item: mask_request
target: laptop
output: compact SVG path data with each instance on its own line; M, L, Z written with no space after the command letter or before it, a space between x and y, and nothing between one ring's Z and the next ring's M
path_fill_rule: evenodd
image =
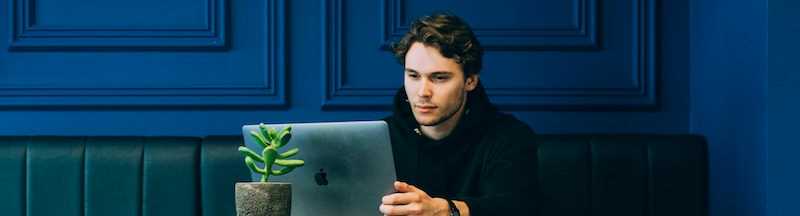
M277 151L282 153L295 147L299 148L299 153L288 159L302 159L306 164L283 176L270 176L269 182L287 182L292 184L292 199L291 216L330 215L380 215L378 208L381 202L381 197L394 191L393 186L396 176L388 125L383 121L355 121L348 122L267 124L266 127L274 127L279 131L290 124L292 128L292 136L288 144ZM263 149L251 135L249 131L258 131L258 125L244 125L243 130L245 145L258 153ZM252 181L260 181L261 174L252 174ZM273 169L283 168L276 165Z

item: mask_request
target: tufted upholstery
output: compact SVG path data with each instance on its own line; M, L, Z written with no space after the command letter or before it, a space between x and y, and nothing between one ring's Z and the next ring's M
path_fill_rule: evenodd
M230 139L211 137L205 139L168 137L0 137L0 207L1 215L16 216L28 215L33 216L55 215L68 216L143 215L147 216L212 215L233 215L234 210L233 195L233 182L249 179L249 174L236 150L237 143Z
M622 216L629 215L670 216L674 215L689 216L707 215L707 149L705 141L702 137L689 135L542 135L539 139L538 155L540 202L539 212L543 215L609 215Z
M33 216L56 215L70 216L131 215L158 216L202 215L215 216L234 215L233 182L249 179L249 174L236 150L242 139L238 136L202 138L182 137L0 137L0 213L10 216ZM543 215L707 215L707 172L706 145L702 137L687 135L541 135L538 141L540 203L537 212Z

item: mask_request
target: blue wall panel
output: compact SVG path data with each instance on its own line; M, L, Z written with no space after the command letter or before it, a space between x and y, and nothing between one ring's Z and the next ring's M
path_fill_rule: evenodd
M769 22L768 53L769 58L768 63L769 71L767 83L769 95L767 99L768 109L767 125L768 131L766 147L768 156L767 163L768 176L766 185L767 189L766 205L767 215L776 216L800 215L800 208L797 208L796 194L800 194L800 175L797 171L797 166L800 162L796 152L800 152L800 148L797 144L796 137L798 130L797 124L800 120L800 102L797 95L800 91L800 67L797 63L800 58L797 52L800 48L800 23L796 22L800 19L800 1L790 0L769 0L768 18Z
M527 0L507 1L500 3L492 1L419 1L383 0L382 26L384 45L388 45L402 37L408 30L411 20L443 8L460 16L473 18L470 24L484 46L490 49L561 49L565 48L586 49L598 48L599 44L597 37L598 25L597 0L551 1L533 1ZM543 19L531 19L532 16L545 18Z
M387 42L396 39L413 18L432 11L453 11L467 19L487 46L486 63L482 78L492 98L504 111L511 112L539 132L632 132L683 133L688 131L688 10L686 1L639 0L630 2L597 0L473 2L465 4L448 1L435 2L388 0L377 1L319 0L282 1L235 1L225 0L156 2L123 0L90 5L80 1L42 0L31 6L38 21L25 23L22 5L30 0L4 0L0 8L6 21L0 24L0 56L0 135L190 135L237 134L242 124L269 122L331 121L376 119L389 114L389 98L402 84L402 68L386 49ZM185 46L161 36L201 27L217 21L224 46L216 48L197 43ZM28 41L42 46L38 49L18 47L23 41L17 33L25 27L63 30L82 36L68 39L54 31L42 41ZM143 43L125 41L138 33ZM218 13L212 11L211 4L218 4ZM119 34L113 37L103 37L107 33Z
M556 2L550 1L524 1L494 6L498 11L487 16L486 10L479 14L474 8L481 8L481 1L471 2L422 4L411 1L388 1L373 5L338 0L325 2L325 33L326 89L324 103L325 108L341 108L388 107L397 85L402 69L387 63L387 56L374 48L382 46L386 47L385 39L396 41L408 27L408 20L430 12L429 8L449 8L454 12L465 11L461 15L473 25L479 38L489 46L482 78L492 99L503 108L529 110L552 109L556 110L606 108L616 109L625 108L640 109L654 107L657 102L655 1L645 0L629 2L609 2L601 7L606 17L595 18L595 1ZM602 49L575 50L573 45L581 43L574 35L584 35L588 47L598 46ZM598 19L603 20L605 42L596 41L595 32ZM575 19L570 33L559 32L559 27L545 27L566 25L565 29L570 29L570 19ZM521 13L518 8L537 7L533 12ZM384 17L383 23L361 17ZM383 76L375 76L376 68L388 68L396 71L381 69ZM373 44L376 35L385 41L381 44ZM375 7L384 7L384 12L371 10ZM547 10L563 12L534 13ZM425 12L405 12L414 9ZM502 22L493 27L490 22ZM383 29L369 28L380 25ZM414 6L426 8L405 8Z
M224 47L227 24L226 0L193 1L180 1L180 5L204 9L197 15L172 17L171 11L152 11L162 7L161 2L138 2L139 7L127 8L102 8L116 5L105 3L95 8L87 3L54 1L30 1L14 0L11 5L19 7L12 13L10 26L0 26L3 30L12 31L10 44L0 44L9 48L0 61L0 105L4 108L42 108L51 109L85 107L252 107L285 106L285 23L283 1L271 1L249 16L258 17L257 22L246 20L231 24L231 28L253 29L233 39L240 44L227 50L172 50L185 48ZM127 15L140 14L139 16L118 18L106 11L127 10ZM38 25L31 21L40 17L52 17L43 20L68 20ZM104 16L113 21L94 22ZM71 14L64 12L73 10L86 14ZM36 50L14 49L19 47L36 48ZM127 7L130 2L120 2L121 7ZM192 26L198 22L203 26Z
M40 50L101 48L110 49L173 49L190 48L217 49L226 47L226 5L228 0L184 1L157 1L153 0L143 1L103 1L93 2L61 0L12 0L11 11L11 49L36 49Z
M695 1L691 3L691 103L691 132L706 135L709 147L709 176L710 212L712 216L742 215L740 216L763 215L766 211L766 179L767 85L767 2L763 0L756 1L748 0L717 0L713 1Z
M436 1L402 0L356 1L340 0L190 1L120 0L89 4L74 0L0 0L0 135L195 135L238 134L241 125L262 122L297 122L377 119L389 114L389 98L402 83L402 70L385 47L400 36L413 18L432 11L449 10L466 17L488 49L482 80L496 103L542 133L631 132L668 133L699 133L709 137L711 160L711 215L759 215L766 201L758 192L763 188L765 139L759 130L765 108L758 105L763 98L760 71L765 63L752 51L764 48L764 2L664 0L607 1L597 0L547 1ZM790 101L790 92L780 96Z

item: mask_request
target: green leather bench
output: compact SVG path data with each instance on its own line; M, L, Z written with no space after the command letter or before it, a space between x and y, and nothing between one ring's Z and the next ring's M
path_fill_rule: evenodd
M10 216L41 216L50 215L73 216L83 215L92 216L158 216L202 215L213 216L234 215L233 186L235 182L249 179L249 173L236 149L241 142L241 136L193 137L51 137L47 136L19 137L0 136L0 214ZM538 137L539 150L530 154L539 158L539 201L531 215L707 215L707 147L702 137L687 135L571 135L542 135Z

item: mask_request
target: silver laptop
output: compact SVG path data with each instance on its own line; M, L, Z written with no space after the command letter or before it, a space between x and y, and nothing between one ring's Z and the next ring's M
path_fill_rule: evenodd
M357 122L298 123L282 124L268 124L267 127L275 127L278 131L288 125L292 126L292 137L287 145L279 149L279 154L295 147L299 148L299 153L289 159L302 159L306 164L283 176L270 176L269 181L292 183L292 205L291 214L295 216L326 215L380 215L378 209L382 196L393 192L393 183L396 178L393 156L387 124L383 121L361 121ZM242 127L246 147L258 152L263 149L249 133L258 129L258 125L247 125ZM260 181L260 174L252 174L253 181ZM273 169L283 168L276 165Z

